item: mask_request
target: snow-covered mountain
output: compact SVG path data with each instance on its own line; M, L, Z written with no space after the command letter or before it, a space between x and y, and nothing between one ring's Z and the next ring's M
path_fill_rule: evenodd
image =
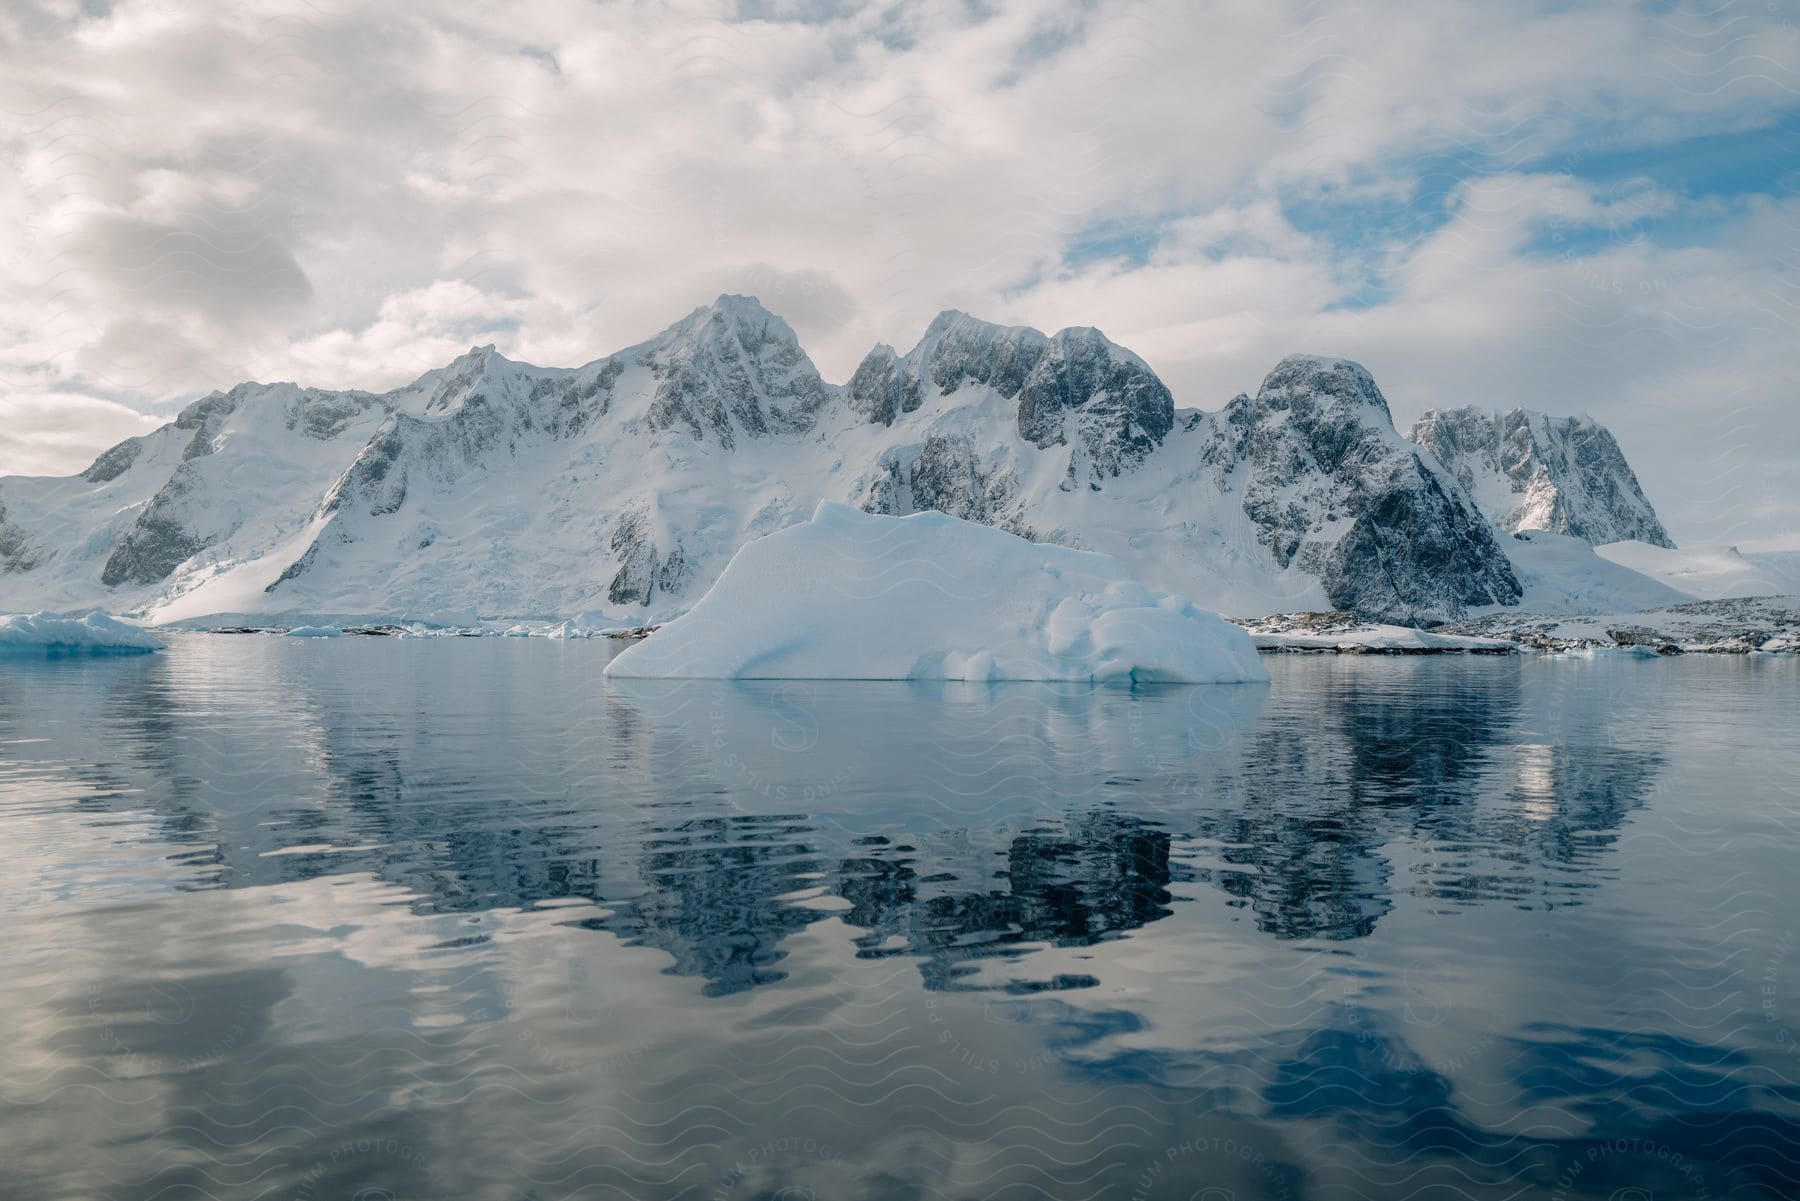
M0 480L0 608L140 608L160 596L193 589L221 564L258 560L281 547L388 415L397 397L315 391L288 384L248 384L194 402L168 425L110 448L80 475L65 478L9 477Z
M1610 431L1588 417L1557 418L1519 408L1504 412L1471 407L1427 411L1413 426L1408 439L1430 450L1458 479L1491 521L1504 531L1541 530L1580 538L1594 545L1633 540L1670 548L1674 546Z
M100 607L174 620L212 614L376 614L474 608L487 615L663 619L692 605L743 543L806 518L825 499L888 515L935 509L1053 543L1108 552L1146 583L1231 614L1334 607L1388 620L1429 621L1519 600L1520 585L1504 547L1462 484L1432 453L1399 437L1375 382L1354 362L1296 356L1282 361L1258 390L1213 413L1181 409L1147 363L1091 328L1046 333L942 313L908 353L878 345L843 386L824 382L786 323L750 298L725 296L643 343L574 369L538 369L482 347L386 395L250 383L192 404L169 426L113 447L78 477L0 479L0 610Z
M1284 359L1265 379L1255 399L1242 395L1205 421L1206 439L1202 454L1220 491L1240 493L1244 510L1258 527L1258 538L1279 563L1318 578L1335 608L1386 621L1420 624L1470 607L1517 604L1522 590L1506 554L1466 493L1438 462L1397 435L1384 397L1366 370L1351 361L1295 355Z

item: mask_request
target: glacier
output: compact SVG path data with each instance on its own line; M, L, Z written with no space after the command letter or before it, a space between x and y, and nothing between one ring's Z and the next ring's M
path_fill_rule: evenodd
M1267 673L1245 631L1173 594L1155 592L1134 581L1117 561L1100 554L1034 543L1012 534L937 512L901 517L868 514L838 503L821 502L811 519L749 543L736 554L711 590L686 613L611 659L605 674L622 678L1048 680L1108 683L1242 683L1268 680Z

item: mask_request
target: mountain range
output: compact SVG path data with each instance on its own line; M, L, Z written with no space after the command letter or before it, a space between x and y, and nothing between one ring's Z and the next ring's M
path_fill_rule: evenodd
M1594 572L1651 582L1588 551L1586 542L1671 543L1611 434L1589 419L1463 409L1430 412L1403 438L1373 377L1351 360L1294 355L1280 361L1257 389L1211 412L1182 407L1145 361L1090 327L1045 334L945 311L906 354L877 345L842 386L824 381L787 323L752 298L724 295L642 343L573 369L538 368L482 347L385 394L249 382L191 403L168 425L110 448L76 477L0 477L0 610L101 608L170 621L211 614L432 612L473 607L485 615L661 620L693 604L744 542L807 517L821 498L891 515L935 509L1036 539L1111 553L1142 580L1228 614L1333 608L1373 619L1425 625L1529 599L1547 540Z

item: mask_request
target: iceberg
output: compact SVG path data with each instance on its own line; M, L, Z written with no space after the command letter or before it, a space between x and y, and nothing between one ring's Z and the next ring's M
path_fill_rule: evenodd
M289 629L286 633L286 637L337 637L343 633L340 627L333 625L303 625Z
M152 652L163 648L163 641L141 629L98 611L80 619L63 617L45 611L33 614L0 615L0 653L93 654Z
M821 502L810 519L748 543L737 552L713 587L687 612L616 656L605 669L609 676L632 678L1050 680L1114 683L1229 683L1266 681L1268 675L1247 633L1177 595L1155 592L1135 581L1108 555L1043 544L937 512L898 517L870 514L833 502Z

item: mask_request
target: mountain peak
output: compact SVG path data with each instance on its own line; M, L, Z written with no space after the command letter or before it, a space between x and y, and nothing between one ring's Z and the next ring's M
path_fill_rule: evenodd
M945 336L953 330L964 337L987 338L1027 335L1040 339L1045 336L1039 331L1029 326L1005 325L980 318L958 309L948 308L941 311L931 320L920 344Z
M738 431L756 436L772 432L796 433L811 430L831 394L788 323L751 296L722 294L710 305L698 308L639 349L638 360L654 368L659 380L647 414L651 430L682 429L697 439L713 436L726 449L735 445Z
M1407 437L1430 451L1453 474L1497 527L1510 532L1538 529L1582 538L1594 544L1633 540L1664 547L1674 546L1609 429L1589 416L1554 417L1518 406L1507 411L1469 407L1428 410L1415 424Z
M708 307L710 311L725 314L775 316L756 296L731 293L721 293Z
M1360 363L1344 358L1297 353L1285 356L1266 376L1256 396L1256 405L1265 408L1291 408L1296 405L1325 406L1348 417L1358 408L1367 407L1381 414L1379 426L1391 427L1391 414L1385 399L1369 372Z
M765 307L756 297L726 293L719 296L709 305L698 307L667 329L653 341L667 347L683 344L698 345L716 345L726 342L735 342L749 349L772 342L799 349L798 335L785 320Z

